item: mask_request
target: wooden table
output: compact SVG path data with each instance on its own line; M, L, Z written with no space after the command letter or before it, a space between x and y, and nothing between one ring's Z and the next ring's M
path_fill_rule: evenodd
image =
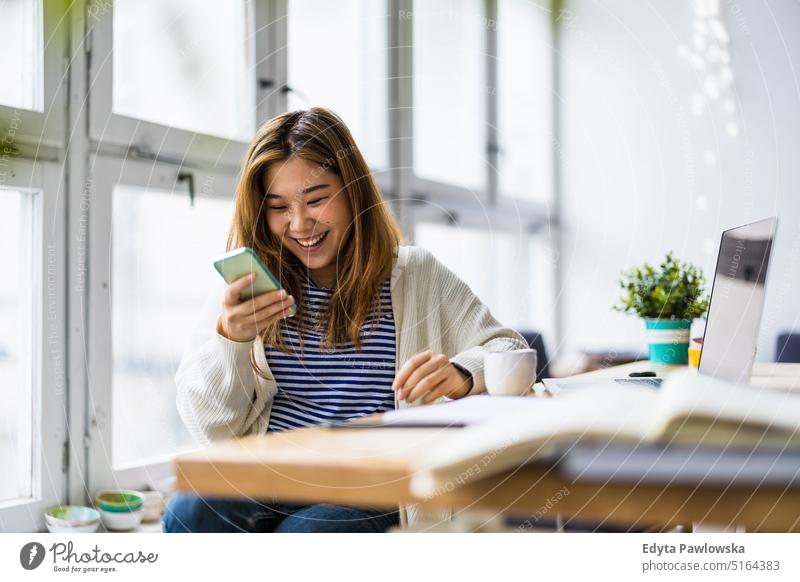
M418 503L431 508L454 508L458 511L484 511L524 517L547 510L548 501L558 495L557 512L565 518L624 527L663 527L700 522L728 526L743 526L749 531L800 531L800 489L677 485L637 485L609 482L572 481L548 465L527 465L505 473L477 480L425 501L414 496L409 489L412 459L442 436L442 431L462 430L454 428L332 430L314 427L218 443L204 450L182 455L176 461L177 489L203 495L272 500L395 507L398 503ZM757 364L753 381L784 390L800 391L800 364ZM646 361L590 373L620 377L650 367ZM660 369L659 375L668 374L672 369Z

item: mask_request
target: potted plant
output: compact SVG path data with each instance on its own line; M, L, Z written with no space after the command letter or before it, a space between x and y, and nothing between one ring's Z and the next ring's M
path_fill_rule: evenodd
M612 308L618 311L634 313L645 319L649 348L649 359L654 362L672 364L686 364L691 324L693 320L704 315L708 307L708 298L703 296L705 281L701 270L694 266L678 261L670 251L657 269L646 263L623 272L622 277L618 282L623 291L620 302Z

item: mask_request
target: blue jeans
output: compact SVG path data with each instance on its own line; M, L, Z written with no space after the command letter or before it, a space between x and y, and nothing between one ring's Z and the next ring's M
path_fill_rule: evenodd
M177 492L168 504L162 522L164 532L171 533L199 532L206 533L247 532L266 533L270 532L281 533L297 532L306 533L348 532L353 533L373 533L384 532L390 527L399 524L398 511L383 511L372 508L364 509L326 504L300 505L208 498Z

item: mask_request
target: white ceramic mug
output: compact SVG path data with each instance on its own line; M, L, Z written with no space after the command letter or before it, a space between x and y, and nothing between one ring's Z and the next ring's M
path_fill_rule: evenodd
M517 396L529 393L536 381L537 353L536 349L523 349L514 351L494 352L486 354L484 361L484 374L487 391L492 395L512 395Z

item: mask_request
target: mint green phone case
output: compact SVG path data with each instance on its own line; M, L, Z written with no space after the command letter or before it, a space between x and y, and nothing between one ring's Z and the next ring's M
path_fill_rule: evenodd
M214 262L214 267L229 285L238 279L251 273L256 273L256 279L250 287L244 289L239 297L243 300L268 292L282 289L280 283L252 250L248 247L241 247L227 253ZM294 303L290 308L292 316L296 314L296 306Z

